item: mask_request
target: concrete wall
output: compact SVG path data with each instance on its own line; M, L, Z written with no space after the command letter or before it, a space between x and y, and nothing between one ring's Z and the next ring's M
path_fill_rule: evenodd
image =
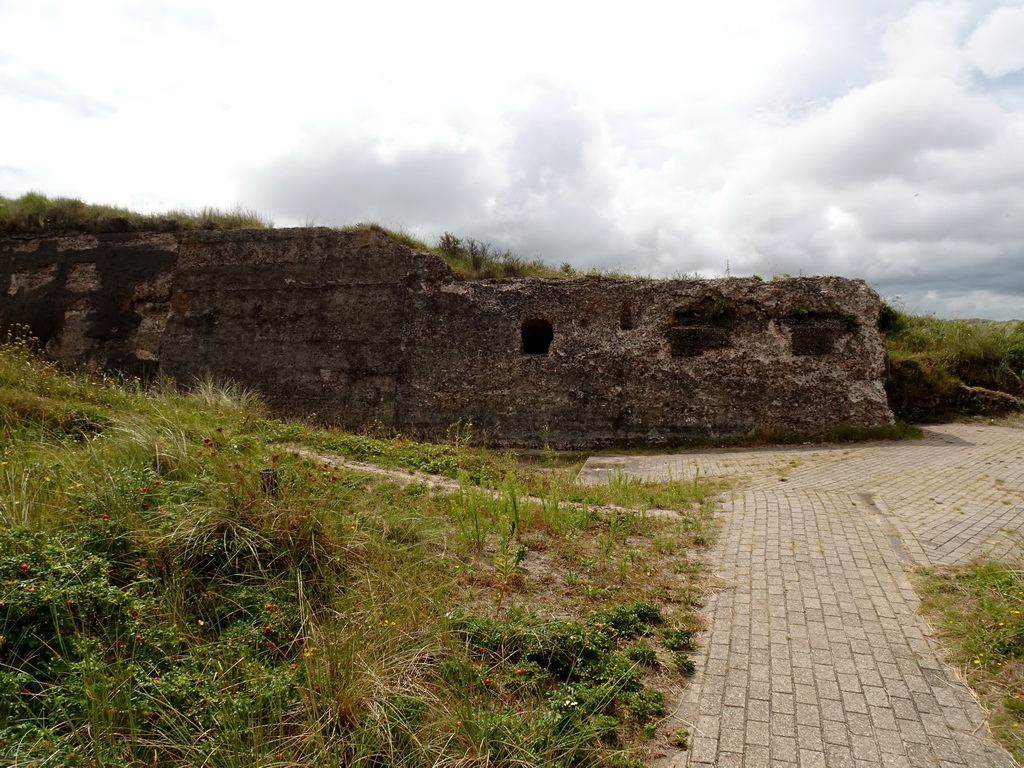
M0 243L0 325L29 324L54 359L145 374L160 371L184 382L209 370L257 389L277 413L317 416L354 429L374 420L414 435L437 436L458 419L473 421L475 435L502 445L594 446L622 442L667 442L693 436L738 436L759 428L817 433L843 423L863 427L892 423L883 387L885 352L877 330L878 298L863 282L836 278L685 280L640 280L589 277L570 279L461 280L438 257L402 246L378 230L293 229L10 240ZM551 329L547 354L523 354L523 323Z

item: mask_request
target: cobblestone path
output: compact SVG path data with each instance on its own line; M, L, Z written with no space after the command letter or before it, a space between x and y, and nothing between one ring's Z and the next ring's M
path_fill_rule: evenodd
M1014 766L1014 760L988 736L983 711L953 669L944 664L905 571L914 565L962 563L981 554L1020 563L1024 552L1024 429L959 424L928 428L923 441L751 450L720 450L656 456L597 455L580 472L580 482L603 482L610 471L655 478L727 475L738 480L720 508L721 536L709 555L724 586L708 598L703 648L695 655L699 668L676 714L691 726L691 749L664 756L659 766L731 766L858 766Z

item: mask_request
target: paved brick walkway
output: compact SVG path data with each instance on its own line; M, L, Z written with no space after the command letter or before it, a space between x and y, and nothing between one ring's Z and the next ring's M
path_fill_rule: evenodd
M676 714L691 726L691 749L664 756L659 765L668 766L858 766L1014 766L1013 760L988 735L982 710L955 672L943 662L904 569L911 564L959 563L981 554L1021 562L1024 524L1024 429L976 425L946 425L928 429L924 441L784 449L722 450L661 456L594 456L581 471L581 482L601 482L611 470L653 478L725 474L744 477L721 507L722 536L710 556L724 585L707 601L707 626L696 674Z

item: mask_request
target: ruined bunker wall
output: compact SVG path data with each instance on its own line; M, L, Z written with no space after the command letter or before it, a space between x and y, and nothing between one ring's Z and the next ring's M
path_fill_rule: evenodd
M892 422L882 385L885 351L877 330L878 297L861 282L836 278L801 278L767 282L745 279L670 281L597 278L467 281L458 279L438 256L409 249L376 230L295 229L11 240L0 243L0 287L5 286L0 322L29 324L55 359L144 372L160 371L184 383L209 371L256 389L278 414L316 415L324 421L356 428L374 420L411 434L438 437L457 420L473 421L475 434L499 445L593 446L621 442L669 442L695 436L737 436L761 429L819 433L839 424L869 427Z
M500 443L570 447L628 442L661 443L692 437L740 436L756 430L819 433L840 424L875 426L892 422L883 386L885 349L877 330L878 298L863 282L838 278L803 278L766 282L751 279L699 280L620 280L594 277L571 280L528 280L455 283L429 286L412 298L408 372L400 402L417 406L400 413L402 428L413 433L461 418L471 420L476 431ZM551 324L551 340L547 354L523 354L523 325L539 320Z

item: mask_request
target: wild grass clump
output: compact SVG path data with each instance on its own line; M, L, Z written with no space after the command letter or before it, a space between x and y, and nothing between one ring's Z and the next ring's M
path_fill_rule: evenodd
M301 424L267 420L252 393L210 379L185 392L165 384L61 371L33 352L31 339L21 333L0 347L0 764L14 766L370 765L639 766L666 706L659 685L681 680L671 628L692 630L698 568L691 543L708 532L707 490L699 484L615 487L574 491L571 471L542 477L507 456L469 448L466 427L455 427L447 445L426 445L399 438L329 433ZM460 483L458 493L340 466L343 454L390 466L451 473ZM664 524L646 514L646 503L672 504L678 516Z
M980 387L1018 397L1024 395L1024 321L999 322L982 320L945 320L930 316L913 315L883 303L880 327L887 344L890 360L889 395L897 414L911 420L925 420L978 409L977 398L966 397L962 387ZM1006 408L1013 409L1012 401L1006 400Z
M1000 563L977 562L965 566L925 569L919 575L919 583L924 594L922 609L950 648L950 660L959 666L991 713L991 729L1018 761L1024 761L1024 571Z
M501 251L490 244L470 238L460 238L446 232L439 238L435 250L460 274L467 277L482 278L545 277L566 277L574 274L571 268L558 270L546 264L539 259L527 260L520 257L508 250Z
M272 227L272 223L256 212L239 208L227 212L214 208L205 208L195 211L170 211L158 214L143 214L124 208L86 203L77 198L63 197L51 198L37 192L29 192L17 198L0 197L0 236L19 235L57 235L78 233L99 234L110 232L169 232L185 230L208 230L262 228Z

